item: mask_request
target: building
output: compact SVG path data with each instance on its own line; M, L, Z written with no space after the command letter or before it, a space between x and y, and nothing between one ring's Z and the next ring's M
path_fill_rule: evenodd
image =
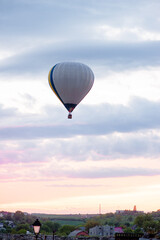
M103 226L96 226L92 228L89 229L89 236L102 236L113 237L115 232L114 231L114 226L105 225Z
M0 223L0 229L4 228L4 224L2 223Z
M84 236L88 236L88 233L86 231L78 230L78 229L73 231L67 236L70 237L75 237Z
M6 230L3 223L0 222L0 231Z
M114 233L123 233L124 232L122 228L123 227L115 227L114 231L116 232Z
M133 210L133 211L137 211L136 206L135 204Z
M9 221L8 220L4 221L8 226L12 228L16 227L16 226L13 221Z
M122 210L116 210L116 214L127 215L141 214L145 213L143 212L145 211L137 211L136 205L134 205L133 210L126 210L128 209Z

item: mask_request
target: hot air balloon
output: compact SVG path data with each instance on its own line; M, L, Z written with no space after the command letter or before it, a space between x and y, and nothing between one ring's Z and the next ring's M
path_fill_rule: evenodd
M94 81L94 75L92 71L89 67L84 64L75 62L61 62L63 63L59 63L52 67L49 73L48 77L50 86L53 91L68 111L69 113L68 117L69 119L73 118L71 113L75 108L87 94L89 92L93 85Z

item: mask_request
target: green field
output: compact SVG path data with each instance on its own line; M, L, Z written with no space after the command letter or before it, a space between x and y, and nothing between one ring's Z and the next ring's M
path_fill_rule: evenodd
M62 225L71 225L76 226L85 224L84 223L84 221L72 220L62 220L58 219L60 220L57 219L55 220L53 220L53 221L58 223Z
M85 219L83 218L82 217L82 216L78 214L79 215L74 214L76 215L61 215L47 214L43 214L39 213L37 214L33 214L33 215L38 217L39 218L48 219L58 223L62 225L71 225L75 226L82 225L85 223Z

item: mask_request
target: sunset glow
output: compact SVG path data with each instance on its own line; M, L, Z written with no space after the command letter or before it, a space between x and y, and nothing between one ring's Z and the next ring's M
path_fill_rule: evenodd
M135 204L138 210L148 212L160 209L160 114L160 35L159 18L160 0L154 0L116 1L102 0L100 5L98 1L86 0L54 0L44 0L38 1L22 0L8 1L1 2L0 75L0 170L0 210L13 211L19 210L31 213L51 213L61 214L98 213L100 203L102 213L113 212L119 209L133 209ZM52 92L48 83L48 72L56 63L65 61L80 62L90 66L95 76L95 82L92 89L81 103L74 109L72 121L67 119L68 113L57 97Z

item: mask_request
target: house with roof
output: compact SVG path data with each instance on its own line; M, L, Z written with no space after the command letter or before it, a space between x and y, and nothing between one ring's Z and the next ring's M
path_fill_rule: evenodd
M6 230L3 223L1 221L0 223L0 231L5 230Z
M109 237L113 237L115 233L114 230L114 226L104 225L102 226L96 226L92 228L89 229L89 236L101 236L99 237L104 236Z
M84 236L88 236L88 233L85 231L77 229L77 230L72 231L68 236L69 237L75 237Z
M4 221L9 227L14 228L16 226L13 221L7 220L5 221Z
M122 228L123 227L115 227L114 229L115 233L123 233L124 232Z

